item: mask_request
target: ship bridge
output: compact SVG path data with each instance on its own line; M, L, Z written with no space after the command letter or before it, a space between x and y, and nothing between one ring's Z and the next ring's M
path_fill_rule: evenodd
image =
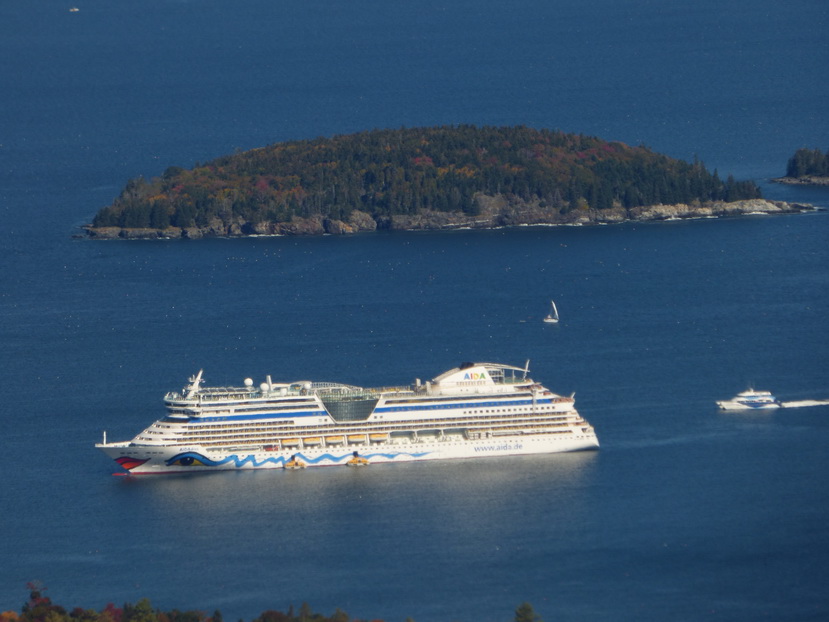
M431 384L431 389L436 390L462 393L471 392L476 392L483 388L496 391L500 389L513 391L523 385L530 387L534 382L527 377L528 367L523 368L506 365L490 363L470 363L465 363L436 377Z

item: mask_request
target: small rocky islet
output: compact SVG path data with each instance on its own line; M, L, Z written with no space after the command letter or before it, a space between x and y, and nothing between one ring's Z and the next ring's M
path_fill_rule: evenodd
M801 148L788 160L787 165L786 175L782 177L773 179L774 182L793 185L829 186L829 149L825 153L816 148L812 149Z
M382 230L484 229L523 225L581 225L798 212L814 208L806 205L764 200L754 182L721 178L698 161L690 163L638 147L560 131L515 127L446 126L372 131L312 140L284 142L223 157L188 169L169 167L159 178L130 180L114 202L97 213L92 223L84 227L85 235L95 239L183 238L342 234Z

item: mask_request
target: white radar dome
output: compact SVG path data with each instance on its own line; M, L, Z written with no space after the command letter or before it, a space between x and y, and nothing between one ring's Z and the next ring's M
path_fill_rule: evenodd
M251 387L253 384L253 380L250 378L245 378L244 381L244 385L247 387Z
M264 382L260 384L260 387L261 391L265 392L269 390L269 384Z

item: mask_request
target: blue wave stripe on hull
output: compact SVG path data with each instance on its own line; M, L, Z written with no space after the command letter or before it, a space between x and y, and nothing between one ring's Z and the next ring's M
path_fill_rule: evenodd
M235 467L240 468L249 465L255 468L261 467L267 464L284 465L288 460L282 456L276 457L268 457L258 462L253 454L242 458L234 454L219 461L212 460L201 454L194 452L186 452L175 456L164 463L168 466L178 465L185 466L196 466L219 467L233 463ZM309 458L299 451L293 455L309 464L318 464L327 460L336 463L345 461L353 457L353 453L351 452L338 456L329 453L323 454L313 459ZM407 452L385 453L376 452L368 454L359 454L364 458L370 460L377 457L381 457L391 460L401 456L420 458L426 456L429 452L411 453Z

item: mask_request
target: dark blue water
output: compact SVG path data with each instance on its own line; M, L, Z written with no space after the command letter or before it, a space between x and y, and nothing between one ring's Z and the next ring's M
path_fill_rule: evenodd
M329 614L339 606L355 617L424 622L510 620L517 605L528 600L545 620L822 620L826 617L829 407L747 415L717 413L713 403L753 384L789 400L829 397L829 214L606 227L367 235L339 238L94 243L70 237L131 178L281 140L387 127L451 123L518 124L556 128L638 144L761 183L767 197L829 205L829 191L770 185L799 146L829 148L829 22L825 2L588 2L264 2L79 0L77 14L65 2L49 1L0 7L0 305L0 434L5 452L0 468L0 610L20 609L28 580L41 580L60 604L97 608L147 597L159 608L222 610L226 619L251 619L265 609L307 603ZM560 393L576 392L578 408L596 427L603 449L587 454L282 473L230 473L204 477L114 478L114 465L91 447L105 428L111 439L129 438L161 414L161 397L200 368L217 385L271 374L275 380L319 379L370 385L432 377L466 359L522 364L529 357L533 376ZM553 296L563 317L558 327L540 323Z

